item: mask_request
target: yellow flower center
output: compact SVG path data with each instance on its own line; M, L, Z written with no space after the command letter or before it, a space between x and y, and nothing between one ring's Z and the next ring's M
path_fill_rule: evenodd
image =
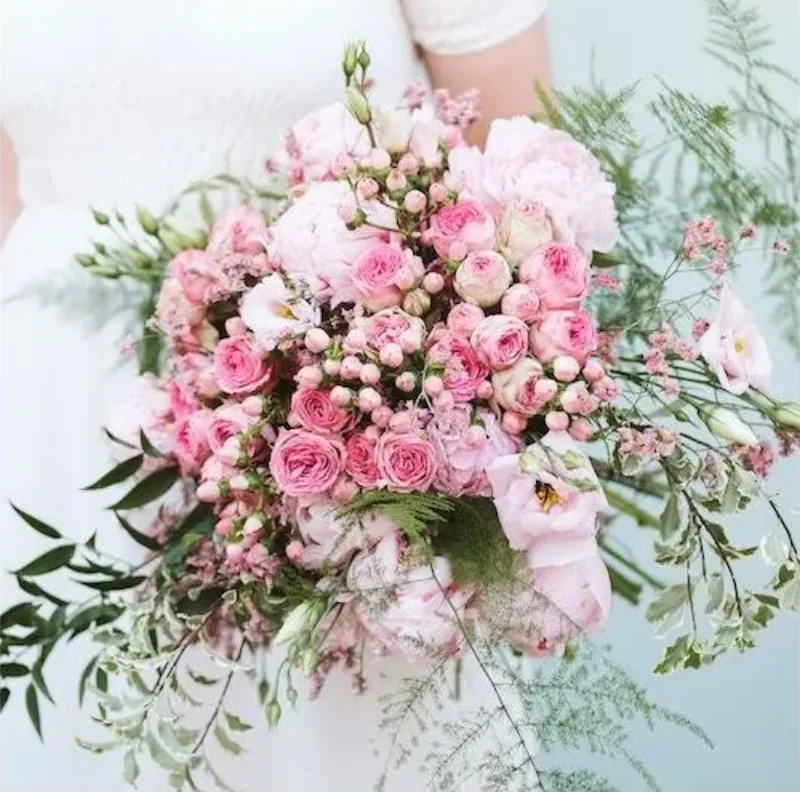
M562 502L562 499L553 487L549 484L537 480L535 484L535 493L541 508L544 513L549 513L552 508Z
M289 305L285 304L280 304L277 308L276 313L280 318L297 320L296 314L292 310Z
M737 336L734 343L734 348L737 354L741 355L745 353L747 349L747 344L746 340L741 336Z

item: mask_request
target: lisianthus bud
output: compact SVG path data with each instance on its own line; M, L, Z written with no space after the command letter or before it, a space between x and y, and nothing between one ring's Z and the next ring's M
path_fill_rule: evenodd
M137 218L140 226L145 233L149 235L156 235L159 229L159 222L147 209L141 206L137 206L136 210Z
M773 417L776 423L783 427L794 430L800 430L800 404L796 403L784 403L777 408L773 413Z
M758 444L758 439L754 433L735 413L730 410L713 405L698 407L698 413L712 434L721 439L734 443L747 446L754 446Z
M413 127L411 116L407 110L387 106L378 108L374 111L374 119L375 131L378 145L389 152L398 154L406 151Z
M308 623L311 612L311 603L308 601L304 601L293 609L287 616L278 632L273 639L273 645L278 645L289 642L305 630Z
M342 63L342 69L345 76L348 81L354 75L358 61L358 49L357 45L353 43L349 43L345 50Z
M272 728L277 726L281 717L282 711L280 703L275 698L269 702L267 709L267 717L268 725Z
M349 111L359 123L364 124L370 123L372 116L371 109L368 100L361 90L353 87L347 87L345 91L346 104Z

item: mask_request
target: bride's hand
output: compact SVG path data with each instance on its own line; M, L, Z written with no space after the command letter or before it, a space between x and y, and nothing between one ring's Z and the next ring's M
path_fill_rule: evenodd
M12 142L4 129L0 127L0 241L4 240L8 231L21 210L20 202L17 189L17 163L16 156Z

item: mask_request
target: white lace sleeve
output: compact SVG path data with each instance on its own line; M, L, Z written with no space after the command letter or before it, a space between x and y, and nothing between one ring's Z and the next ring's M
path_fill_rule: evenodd
M430 52L443 55L458 55L481 51L507 40L524 31L540 18L545 10L547 0L401 0L412 36L419 45Z

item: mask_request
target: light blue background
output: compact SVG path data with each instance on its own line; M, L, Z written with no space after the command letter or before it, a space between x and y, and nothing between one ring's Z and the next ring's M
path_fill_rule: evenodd
M710 751L693 738L671 728L636 735L636 749L667 792L795 792L800 788L798 706L800 702L798 621L787 615L772 623L755 651L725 658L713 669L661 677L650 674L664 647L654 639L641 614L623 604L616 605L608 635L617 656L651 692L654 698L695 719L716 741L715 751ZM709 100L720 100L731 81L729 73L701 51L706 27L706 2L695 0L552 0L549 11L550 41L556 84L562 87L588 84L591 54L594 47L596 72L610 89L642 78L640 89L645 95L655 90L654 74L678 88L693 90ZM798 366L770 321L771 300L763 296L761 263L753 259L751 267L740 273L734 288L758 315L760 325L771 344L775 362L773 391L798 399ZM763 16L773 27L775 62L800 73L800 4L795 0L760 0ZM784 505L793 512L795 531L800 525L800 471L796 458L778 466L771 483L781 494ZM760 535L771 518L764 509L754 509L736 526L736 537L743 541ZM633 525L628 538L640 559L647 559L649 544ZM798 92L776 81L776 89L788 109L798 109ZM613 765L608 774L619 784L630 777ZM640 780L622 788L640 789Z

